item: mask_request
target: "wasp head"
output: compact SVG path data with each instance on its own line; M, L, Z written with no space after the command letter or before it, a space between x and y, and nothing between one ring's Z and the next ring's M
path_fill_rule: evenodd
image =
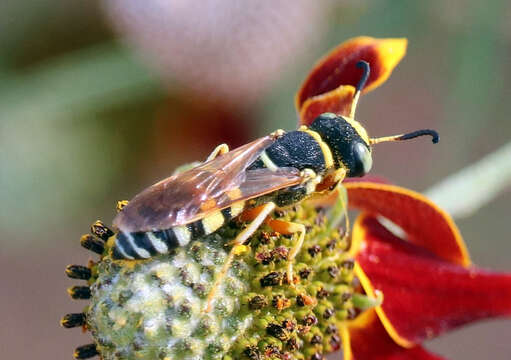
M366 131L358 122L348 117L344 117L333 113L323 113L314 120L310 127L310 129L319 133L331 150L336 168L342 167L346 169L348 177L358 177L363 176L369 172L372 166L372 158L370 141Z
M359 177L363 176L369 172L372 166L372 145L383 142L392 142L412 139L421 136L428 135L432 137L433 143L437 143L439 139L438 132L428 129L414 131L409 133L377 138L369 138L365 129L359 122L355 120L355 111L361 92L365 85L370 75L370 65L365 61L359 61L356 66L363 69L363 73L356 87L352 102L349 116L345 116L332 113L324 113L318 116L311 125L310 129L318 132L329 147L333 155L335 168L345 168L348 177Z

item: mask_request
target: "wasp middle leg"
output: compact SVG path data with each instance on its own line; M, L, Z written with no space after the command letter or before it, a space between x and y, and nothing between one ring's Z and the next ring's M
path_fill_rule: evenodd
M287 275L288 283L292 286L294 286L293 265L294 260L297 255L300 251L304 242L306 231L305 225L298 223L275 219L271 219L273 220L268 221L268 225L275 231L281 234L286 235L292 235L298 233L300 233L297 241L293 245L288 255Z
M208 157L206 160L206 162L207 162L214 159L218 156L226 153L229 152L229 148L227 144L224 143L217 146Z

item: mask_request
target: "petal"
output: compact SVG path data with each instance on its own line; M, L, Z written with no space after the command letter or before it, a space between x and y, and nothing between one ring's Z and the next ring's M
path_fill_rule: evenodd
M440 360L445 359L428 352L422 346L414 346L410 348L404 348L395 343L387 334L379 319L376 315L374 310L370 310L360 315L354 322L349 325L349 333L351 346L351 350L346 352L353 355L350 358L345 356L344 360Z
M307 99L302 105L299 113L300 125L304 125L309 126L314 120L319 115L326 112L331 112L345 116L349 115L353 98L355 91L355 87L348 85L342 85L337 88L324 94L317 95Z
M457 227L449 215L421 194L396 186L382 183L362 182L349 182L344 184L348 192L349 206L371 213L383 216L399 226L406 232L407 240L430 251L442 259L464 266L470 265L470 259L465 245Z
M378 86L388 78L393 69L403 57L406 52L407 40L403 38L397 39L377 39L369 37L358 37L349 40L341 44L320 60L316 64L298 92L295 99L296 107L299 111L306 100L315 96L327 93L337 88L341 85L347 85L356 86L362 74L362 70L356 67L356 63L360 60L364 60L370 63L371 67L371 73L363 92L370 91Z
M511 274L497 273L471 267L467 268L441 259L423 248L397 238L382 226L375 218L368 215L362 215L357 220L353 230L353 242L359 243L359 251L356 256L357 264L356 272L364 289L370 296L374 296L374 289L378 289L384 293L384 302L376 311L388 334L401 346L410 346L436 336L453 328L481 319L511 315Z

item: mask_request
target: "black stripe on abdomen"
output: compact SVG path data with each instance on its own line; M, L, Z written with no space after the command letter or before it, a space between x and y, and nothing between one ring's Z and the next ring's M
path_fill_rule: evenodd
M166 244L169 251L176 248L180 246L180 245L176 236L172 228L164 230L162 230L153 232L154 235L160 239Z
M202 219L201 219L186 225L191 234L191 239L197 239L205 235L205 230L204 228Z
M229 205L229 207L222 209L221 212L224 218L224 222L226 223L232 219L233 217L231 212L231 208Z
M151 241L148 237L148 233L144 232L136 232L138 233L133 233L131 234L133 237L135 245L140 248L147 250L150 254L152 256L158 254L157 250L156 250Z
M128 258L124 254L131 257L135 259L139 258L138 254L135 251L128 240L127 236L124 232L119 232L116 236L114 249L112 255L114 259L123 259Z

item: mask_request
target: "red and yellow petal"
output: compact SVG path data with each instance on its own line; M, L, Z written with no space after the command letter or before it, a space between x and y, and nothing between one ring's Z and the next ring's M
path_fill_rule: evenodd
M355 87L348 85L342 85L337 88L324 94L317 95L307 99L303 104L299 112L300 125L304 125L309 126L321 113L330 112L341 115L349 115L355 91Z
M345 346L344 351L344 360L443 360L444 358L426 351L423 347L419 345L408 348L401 347L390 338L378 317L374 309L367 311L348 324L348 333L349 339L343 337Z
M474 268L467 268L440 258L426 249L405 241L394 236L380 224L376 218L366 214L359 217L353 229L353 241L359 244L359 249L355 256L357 263L357 274L365 291L371 295L376 288L384 293L384 303L375 309L382 325L395 343L403 347L413 348L417 344L451 329L477 320L511 315L511 274L496 273Z
M393 69L406 54L407 39L377 39L369 37L358 37L349 40L339 45L316 64L296 95L295 100L297 111L301 114L306 101L315 97L317 101L306 105L332 112L344 113L345 105L338 110L339 106L332 100L337 99L342 103L346 103L351 100L347 90L337 90L340 86L349 85L354 88L360 79L363 71L355 66L360 59L369 62L372 71L363 92L368 92L383 83L390 75ZM311 114L313 110L306 110L304 114ZM305 119L301 119L301 123L305 124ZM326 94L335 90L334 94ZM319 106L317 102L325 102ZM335 106L330 109L329 104ZM323 94L324 97L316 97Z
M457 227L449 215L424 196L413 191L389 184L366 182L349 182L344 184L348 192L349 206L376 215L381 215L399 226L406 232L407 240L412 243L428 250L440 258L453 263L464 266L470 266L470 259L465 245Z

